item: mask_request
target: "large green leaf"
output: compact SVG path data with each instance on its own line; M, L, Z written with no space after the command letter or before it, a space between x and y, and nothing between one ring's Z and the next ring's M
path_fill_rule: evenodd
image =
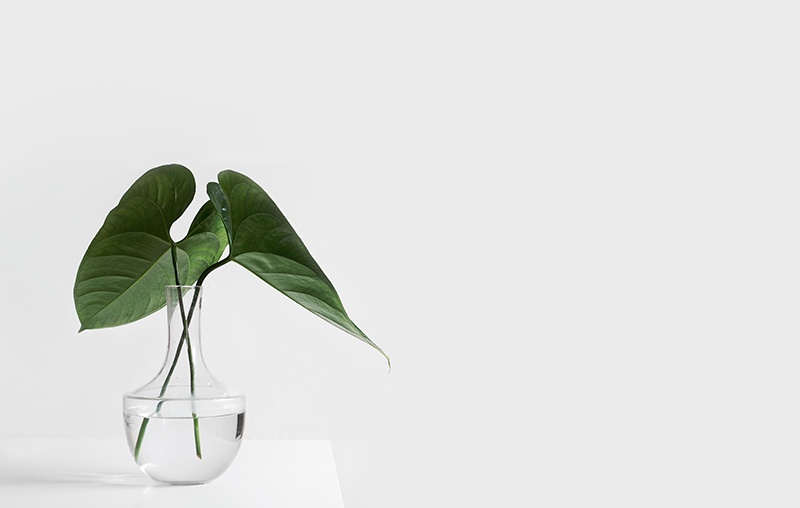
M133 322L154 312L165 305L164 285L176 284L171 248L172 242L169 232L174 221L181 216L193 198L195 188L194 177L188 169L179 165L168 165L152 169L139 178L125 194L117 207L110 212L100 230L91 243L79 267L74 288L74 299L82 330L117 326ZM180 283L187 283L190 270L190 256L180 247L175 253ZM206 257L200 247L189 242L185 247L197 258ZM208 226L200 233L214 236L219 248L215 235Z
M151 169L139 178L121 198L120 203L134 197L143 197L153 202L161 209L168 232L172 224L185 212L195 195L195 180L190 170L180 164L170 164Z
M282 293L313 313L373 347L389 360L388 356L354 324L347 314L333 285L313 258L297 234L273 201L261 187L244 175L228 170L218 174L219 189L209 185L208 192L218 211L225 205L229 206L230 220L225 220L231 240L231 259L246 268ZM218 190L225 194L220 197Z
M215 182L210 182L207 186L207 192L213 205L221 218L225 228L229 242L232 243L232 228L231 221L230 204L227 197L219 184Z
M186 280L181 281L185 286L196 282L204 270L219 260L228 244L228 238L225 226L211 201L207 201L198 212L192 223L188 234L183 240L177 243L177 247L187 253L190 261L190 268Z

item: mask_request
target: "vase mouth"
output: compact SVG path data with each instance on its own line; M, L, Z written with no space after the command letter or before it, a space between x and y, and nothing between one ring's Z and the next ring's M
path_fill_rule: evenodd
M205 287L201 285L166 285L165 288L178 288L195 289L199 289Z

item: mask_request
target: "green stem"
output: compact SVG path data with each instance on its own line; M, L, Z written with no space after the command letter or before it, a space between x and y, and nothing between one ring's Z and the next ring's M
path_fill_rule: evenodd
M193 412L194 430L195 443L196 451L196 455L198 459L202 459L201 448L200 450L199 431L199 422L197 418L196 413Z
M189 357L191 392L194 396L195 389L193 360L188 332L188 326L192 319L199 296L199 291L195 291L188 315L186 316L182 298L179 299L183 328L180 340L177 347L175 356L159 393L159 397L163 397L176 367L184 342L187 344L187 353ZM134 450L134 459L138 463L141 446L149 421L149 417L144 417L138 435ZM195 284L198 287L202 286L203 281L210 272L230 261L230 257L211 265L204 270ZM197 457L202 459L199 436L199 422L195 412L192 412L196 452ZM172 256L175 275L176 285L180 285L177 265L176 246L172 243ZM160 413L164 400L157 404L156 414Z
M197 286L202 286L203 282L209 273L215 269L221 267L227 263L231 260L230 256L226 258L215 263L211 265L202 272L195 284Z
M134 455L135 462L138 464L139 455L143 439L147 426L149 422L149 418L145 417L142 422L139 431L137 438L137 441L135 446Z
M189 322L187 320L182 294L180 292L180 280L177 263L177 246L172 242L172 256L175 279L178 286L178 299L183 328L181 341L186 343L190 372L190 391L193 398L195 394L195 369L191 345L191 340L189 336L188 327ZM202 459L199 434L199 424L196 413L192 412L196 454L198 458ZM192 310L194 310L199 292L199 290L195 290L193 297ZM192 403L194 407L194 399Z

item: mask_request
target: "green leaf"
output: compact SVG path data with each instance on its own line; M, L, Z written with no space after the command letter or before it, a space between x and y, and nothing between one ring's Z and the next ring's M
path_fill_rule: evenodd
M168 231L171 226L187 209L195 194L195 181L190 169L178 164L170 164L151 169L139 178L121 198L120 203L135 197L143 197L155 203L161 210Z
M117 326L133 322L155 312L166 304L164 286L176 283L172 261L170 228L192 200L195 189L194 178L189 170L179 165L169 165L152 169L139 178L123 196L118 206L110 212L100 230L92 241L79 267L74 288L75 307L81 323L81 330ZM190 256L180 247L176 252L180 282L185 283L190 272ZM184 246L193 251L195 258L202 257L199 246L189 242ZM210 229L206 234L214 236Z
M185 285L190 285L195 283L206 268L219 261L225 249L228 245L228 238L225 226L211 201L207 201L198 212L192 223L188 234L183 240L177 243L177 247L188 254L190 262L190 268L186 279L181 282Z
M218 183L214 182L210 182L207 186L207 193L217 212L221 218L228 237L228 242L232 244L232 229L230 208L230 204L226 195Z
M378 350L389 362L389 357L365 334L349 318L333 285L313 258L295 231L273 201L261 187L244 175L228 170L218 175L221 190L230 206L230 225L226 224L231 238L230 258L244 267L288 297L318 316Z

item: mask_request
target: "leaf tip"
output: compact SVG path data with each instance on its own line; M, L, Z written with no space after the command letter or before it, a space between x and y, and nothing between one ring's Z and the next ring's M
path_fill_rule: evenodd
M391 363L390 357L385 353L378 347L374 346L376 350L380 352L385 358L387 362L388 368L388 370L387 374L391 373L392 368Z
M387 374L391 373L392 368L391 363L390 357L378 347L376 345L375 349L377 349L385 358L387 362L388 367L388 371Z

